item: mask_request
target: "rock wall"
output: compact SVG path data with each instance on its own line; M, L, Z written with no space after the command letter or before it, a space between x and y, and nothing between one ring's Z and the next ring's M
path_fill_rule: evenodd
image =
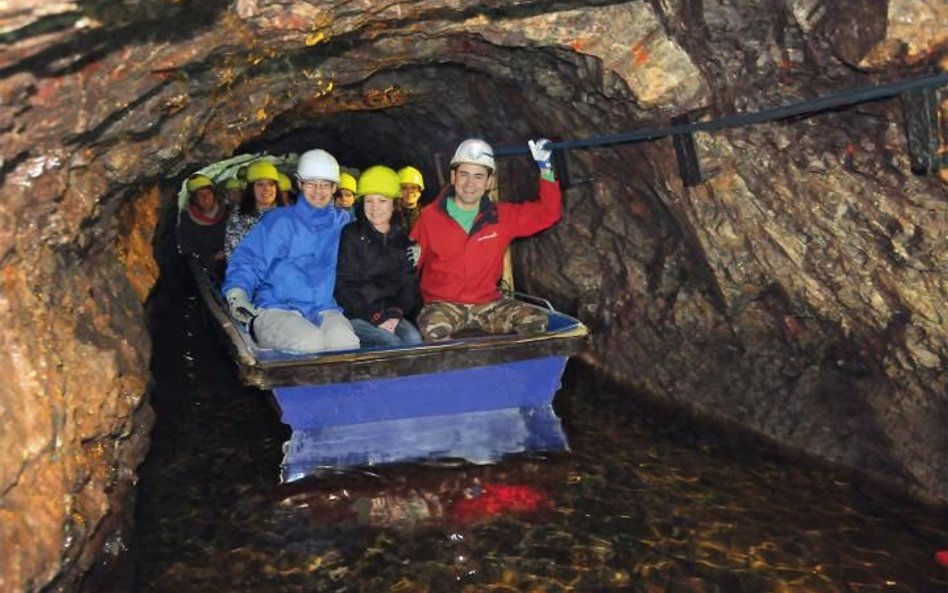
M706 119L779 105L853 87L947 70L948 6L937 0L570 2L291 2L287 0L70 2L38 3L13 0L0 5L0 118L3 199L0 203L1 308L10 326L0 339L0 418L0 591L74 590L92 566L122 552L133 498L136 467L145 453L152 414L147 404L149 347L144 306L157 280L155 229L173 201L157 187L238 150L328 148L349 166L415 163L431 181L461 138L481 134L497 146L520 145L535 136L571 139L665 124L682 113ZM947 179L911 174L900 102L890 99L764 125L695 135L703 183L683 186L669 139L570 152L565 218L557 228L518 246L516 261L521 286L580 314L596 333L586 359L605 374L713 416L734 420L782 442L879 477L926 499L948 501L946 464L948 321L945 316L948 210ZM509 200L533 194L531 162L513 156L500 164L501 191ZM938 96L943 140L948 113L943 92Z
M143 400L147 391L150 348L140 299L116 253L119 249L129 256L151 258L151 245L127 242L129 235L114 236L111 243L89 243L83 250L72 244L51 246L34 237L34 243L20 243L3 257L0 308L7 327L0 341L0 368L5 379L0 390L0 413L4 424L0 436L0 478L0 591L38 590L51 584L56 590L73 591L78 579L108 555L114 559L124 550L130 536L129 511L134 500L135 470L146 452L153 413ZM142 195L137 208L156 208L157 202ZM153 273L133 280L140 285L155 281ZM135 228L134 232L151 233L148 229Z

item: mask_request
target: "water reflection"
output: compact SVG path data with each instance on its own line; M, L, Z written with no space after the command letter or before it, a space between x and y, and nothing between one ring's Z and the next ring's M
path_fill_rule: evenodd
M285 446L281 475L282 481L293 481L309 475L322 474L329 468L369 466L394 462L454 459L479 464L495 462L512 453L561 451L569 448L559 419L550 405L522 408L510 408L460 414L408 418L294 431Z
M184 303L159 323L155 362L157 423L152 451L141 473L135 559L138 591L181 593L215 591L284 592L338 591L815 592L945 592L948 588L945 570L934 561L935 550L946 548L946 510L926 508L865 485L837 471L776 451L764 443L688 420L605 385L596 385L582 368L570 368L556 405L573 451L539 455L519 454L492 465L457 463L407 464L343 470L279 485L281 444L290 436L262 392L241 388L219 345L207 337L197 309ZM182 361L182 351L194 357L193 367Z

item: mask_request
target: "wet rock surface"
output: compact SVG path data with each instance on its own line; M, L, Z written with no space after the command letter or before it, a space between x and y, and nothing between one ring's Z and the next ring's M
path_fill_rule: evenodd
M572 452L547 456L517 456L492 466L417 464L354 469L280 485L277 481L282 442L290 436L263 392L244 388L233 379L230 363L201 321L201 304L191 296L160 324L155 362L157 422L151 452L141 472L136 545L124 562L137 568L131 591L184 593L213 590L270 591L654 591L709 592L805 591L827 593L858 591L934 592L948 586L948 579L932 555L945 544L946 509L925 508L814 461L787 453L736 429L715 428L647 399L633 398L616 386L598 382L586 366L571 363L557 406L570 440Z
M244 150L286 151L324 146L350 166L415 164L433 181L460 138L481 134L496 146L522 145L530 137L577 138L666 124L675 115L709 118L770 107L844 89L946 70L946 3L937 1L881 0L746 2L434 2L142 1L10 2L0 5L0 167L4 197L0 204L0 308L8 322L0 354L5 383L0 390L0 590L73 590L96 561L124 547L137 465L147 450L150 346L144 304L156 285L172 203L167 187L197 167ZM945 319L948 217L947 176L911 174L900 101L892 99L763 125L695 136L703 183L684 187L669 139L572 152L564 218L558 227L518 246L515 260L520 286L583 318L596 334L586 360L597 372L705 415L739 423L776 440L864 472L927 500L947 501L948 329ZM532 196L534 171L526 156L503 159L497 171L505 199ZM936 97L942 147L948 108L942 90Z

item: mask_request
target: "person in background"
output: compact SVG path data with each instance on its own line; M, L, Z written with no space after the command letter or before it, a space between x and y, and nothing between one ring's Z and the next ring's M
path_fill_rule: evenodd
M356 221L343 229L340 241L335 293L335 297L349 319L363 347L413 345L421 342L421 335L408 319L420 303L417 279L407 253L410 242L406 233L393 219L396 197L400 195L399 178L395 171L385 166L377 165L365 170L359 177L357 191L361 201Z
M355 203L357 187L357 182L354 176L345 172L340 172L340 178L339 187L335 195L335 207L345 210L353 215L353 207Z
M424 186L424 180L420 171L412 166L405 166L398 171L401 189L400 198L397 203L400 218L406 231L410 231L414 226L422 209L419 203Z
M416 321L424 340L443 340L464 329L475 329L491 333L533 334L545 331L549 319L544 311L513 299L502 297L497 287L502 275L505 251L513 239L534 234L551 226L559 220L562 211L561 192L551 165L551 150L546 148L548 140L529 141L528 145L539 168L539 199L534 201L493 203L487 195L495 168L492 147L482 139L463 140L451 160L450 182L433 202L424 207L410 237L418 243L419 253L417 262L424 305Z
M180 254L197 256L205 267L213 272L219 279L224 268L224 256L223 249L226 211L214 191L213 182L206 176L194 173L186 182L186 188L189 197L187 210L180 218L177 229L177 241Z
M245 174L247 178L247 185L242 195L239 206L232 211L227 221L224 244L225 257L229 260L237 246L253 226L260 220L264 213L277 206L278 184L279 173L274 164L267 160L257 160L249 165Z
M339 179L339 168L336 159L325 150L315 149L301 154L296 175L301 190L295 205L272 210L255 225L233 251L222 290L233 318L245 326L260 347L302 352L359 349L359 340L333 297L340 237L343 227L351 221L350 215L335 208L332 202Z
M239 166L236 173L236 178L242 182L245 188L248 182L247 179L247 171L250 165L246 164L242 164L244 165Z
M278 170L278 178L277 182L278 192L278 198L277 200L280 206L286 206L295 203L295 196L292 182L289 176Z
M247 172L249 168L249 164L244 164L239 166L234 176L241 184L241 189L245 190L250 183L247 179ZM239 207L239 200L238 205Z
M228 212L232 212L239 207L246 183L235 176L226 179L223 185L223 189L226 200Z

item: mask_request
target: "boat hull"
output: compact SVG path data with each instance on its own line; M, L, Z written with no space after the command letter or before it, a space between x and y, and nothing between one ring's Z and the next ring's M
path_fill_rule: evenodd
M276 387L273 391L282 413L282 420L294 430L320 428L406 418L432 416L510 408L532 407L551 404L559 385L566 361L566 357L544 357L519 361L424 374L317 385Z
M285 444L281 480L290 481L331 468L372 465L401 461L457 458L473 463L491 463L509 454L527 451L557 451L568 449L567 440L552 405L567 359L561 355L408 376L329 384L274 388L274 396L282 414L282 420L292 428L291 440Z

